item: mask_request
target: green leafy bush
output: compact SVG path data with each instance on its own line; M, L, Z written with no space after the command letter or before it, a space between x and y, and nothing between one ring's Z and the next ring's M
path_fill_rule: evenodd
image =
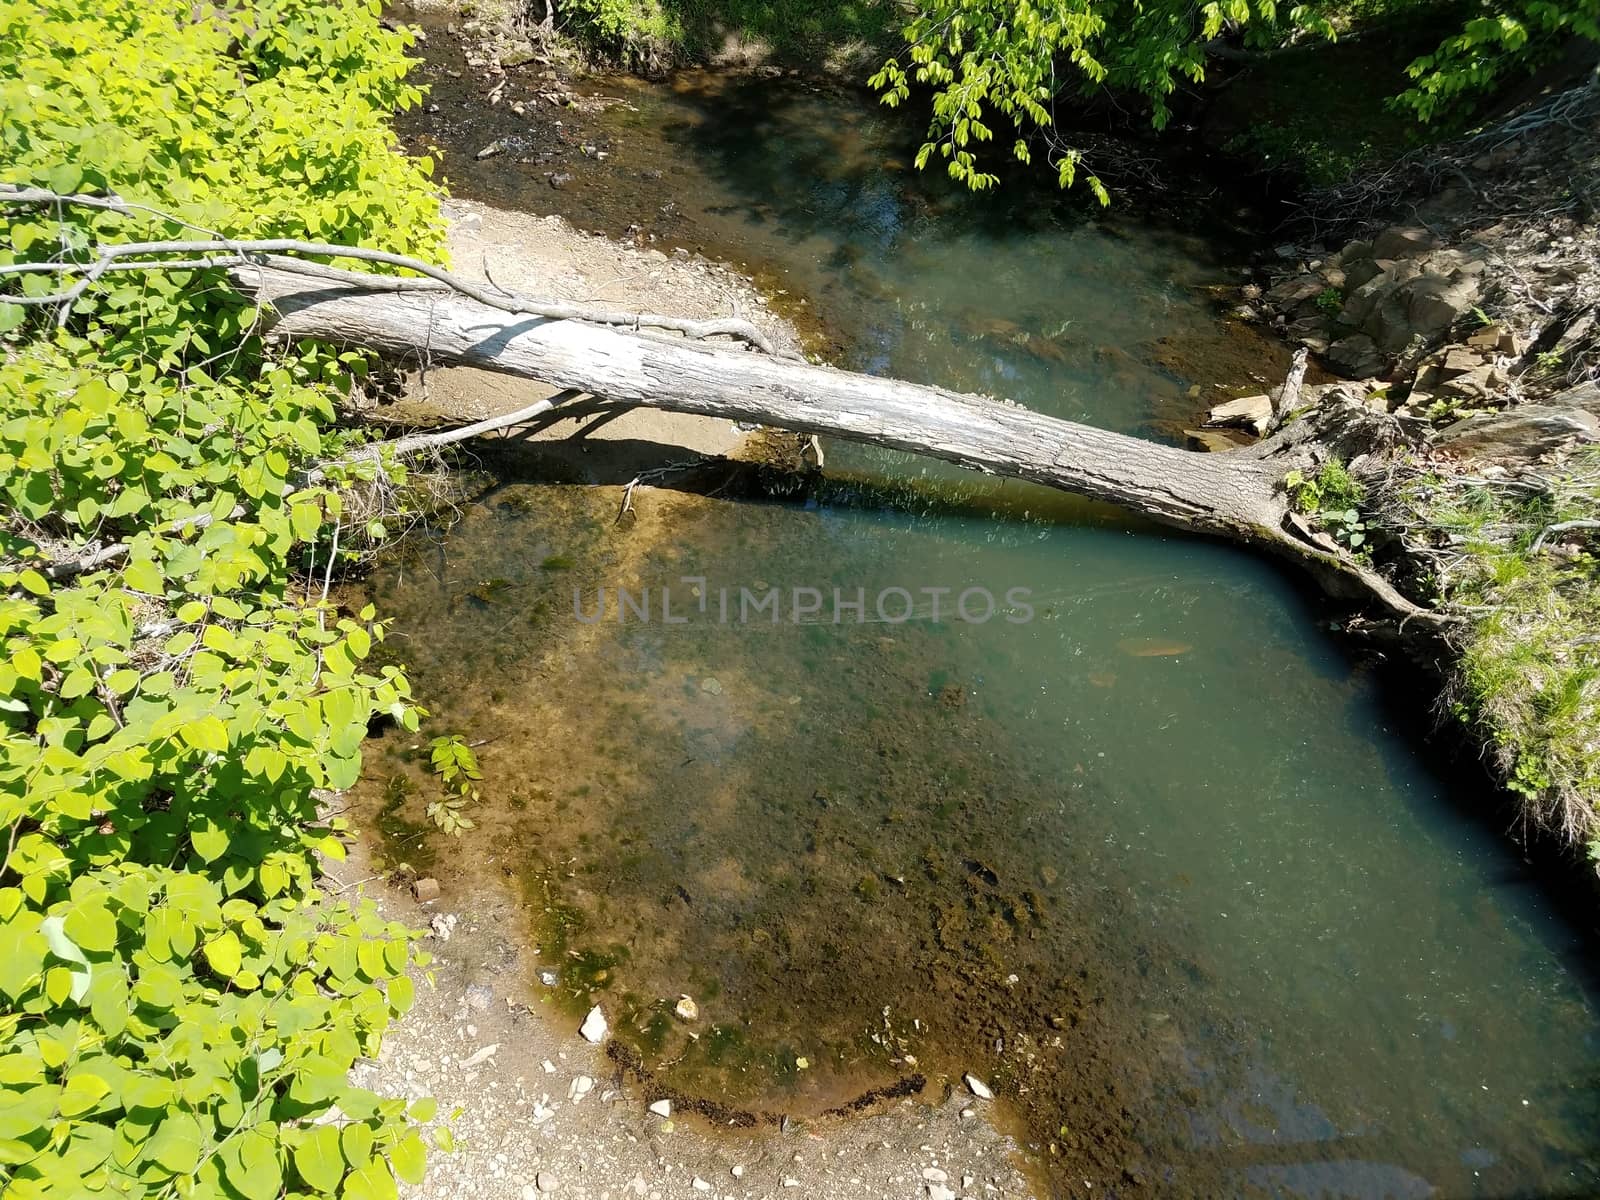
M1290 471L1285 477L1285 486L1296 509L1310 515L1318 515L1333 511L1341 512L1359 508L1365 499L1363 490L1344 465L1336 460L1329 460L1322 465L1314 476L1298 470Z
M1398 103L1425 122L1489 95L1519 73L1524 74L1553 57L1571 38L1600 42L1600 3L1595 0L1517 0L1509 4L1486 4L1431 53L1417 58L1406 70L1414 84L1398 97Z
M908 99L913 81L932 90L932 114L927 139L915 161L923 168L937 153L951 178L979 190L995 185L999 177L979 167L976 148L994 139L994 122L1003 121L1017 129L1010 153L1020 163L1032 161L1028 132L1052 130L1056 94L1074 79L1086 93L1104 86L1136 93L1150 105L1153 123L1161 129L1170 117L1168 99L1183 80L1199 82L1205 75L1205 43L1229 28L1263 25L1279 33L1298 27L1332 32L1312 7L1298 5L1282 11L1270 0L1211 0L1198 6L1166 0L1152 4L1097 0L1045 0L1041 3L994 5L978 0L923 0L904 30L907 63L892 57L869 82L891 106ZM1073 184L1083 160L1079 151L1046 137L1047 153L1063 187ZM1102 205L1109 199L1099 180L1090 174L1085 181Z
M827 65L834 69L860 58L868 61L892 44L902 13L891 0L827 0L805 5L770 0L559 0L555 5L562 28L604 59L655 68L675 63L716 59L736 40L767 49L778 60Z
M384 628L372 611L340 615L295 568L328 558L346 516L338 472L310 487L306 466L336 456L349 436L333 429L334 401L360 362L313 347L274 357L253 334L254 314L214 271L107 274L56 327L56 306L0 309L0 736L0 1190L9 1196L388 1197L423 1170L427 1101L409 1108L348 1084L349 1069L412 1002L413 934L360 902L334 901L316 887L315 855L342 856L341 822L317 823L316 793L353 784L370 720L419 721L402 672L362 665ZM419 98L405 81L407 35L381 28L376 3L252 0L223 10L160 0L122 6L40 0L0 7L0 179L68 191L110 191L178 218L57 206L9 208L0 264L83 258L96 242L206 236L315 238L438 257L442 233L427 164L397 155L386 114ZM24 295L45 296L59 285L45 272L21 276Z

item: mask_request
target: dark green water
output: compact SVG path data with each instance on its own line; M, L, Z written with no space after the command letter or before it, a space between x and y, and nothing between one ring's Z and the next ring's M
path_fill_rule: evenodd
M1022 485L982 482L874 451L829 447L830 473L845 481L793 503L752 503L643 492L639 520L616 523L617 491L505 482L468 507L450 534L378 573L371 586L440 728L487 738L481 830L439 852L443 870L520 887L553 1001L576 1013L597 999L660 1087L753 1114L817 1114L915 1073L938 1083L968 1070L992 1083L1058 1195L1539 1198L1600 1193L1599 1043L1589 940L1565 920L1482 813L1490 799L1419 755L1381 702L1377 682L1319 628L1317 608L1277 570L1225 547L1169 537ZM1146 216L1090 220L1077 208L1019 196L973 204L906 175L904 128L835 96L791 85L688 81L677 92L630 88L601 131L610 155L556 194L530 169L493 159L456 178L457 191L545 210L555 197L578 224L596 228L671 203L663 234L747 258L822 310L851 366L999 394L1057 414L1160 436L1193 409L1190 388L1277 375L1280 359L1220 326L1204 289L1225 281L1237 247ZM718 622L720 588L950 589L940 621L923 593L911 621L808 618ZM666 586L686 624L577 620L572 592ZM1029 589L1033 620L950 621L950 597L968 587ZM422 775L407 738L373 756L370 781ZM697 1021L671 1016L681 994L696 999ZM683 577L704 578L705 614Z

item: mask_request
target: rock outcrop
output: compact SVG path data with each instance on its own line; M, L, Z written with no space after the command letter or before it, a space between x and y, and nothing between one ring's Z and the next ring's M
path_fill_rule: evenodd
M1483 247L1441 247L1427 230L1416 226L1399 226L1385 230L1370 241L1354 241L1325 260L1314 260L1306 270L1274 285L1262 297L1287 335L1325 356L1334 369L1353 378L1387 374L1398 361L1441 342L1480 302L1487 261Z

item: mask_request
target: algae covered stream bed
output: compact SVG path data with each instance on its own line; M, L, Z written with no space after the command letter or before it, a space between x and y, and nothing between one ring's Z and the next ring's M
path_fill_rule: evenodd
M873 451L829 446L829 483L788 499L738 500L653 491L636 500L637 518L616 522L619 489L541 485L507 468L437 536L415 538L367 582L439 730L485 739L479 828L453 843L414 832L429 785L417 738L389 733L370 756L364 796L399 856L434 865L452 886L507 886L523 898L526 927L506 932L538 950L528 998L576 1015L602 1002L626 1054L659 1086L721 1121L819 1118L880 1090L982 1077L1060 1194L1353 1197L1586 1195L1600 1188L1600 1038L1587 943L1478 812L1487 802L1419 756L1380 703L1378 683L1319 628L1317 608L1275 569L1228 548L1161 535L1101 509ZM687 80L674 90L627 87L601 123L608 156L558 194L510 160L456 178L457 191L536 209L559 203L589 228L670 205L664 233L758 263L765 278L819 309L847 365L999 395L1060 415L1161 436L1192 409L1191 387L1278 373L1277 351L1223 328L1205 294L1240 248L1148 216L1090 219L1074 205L960 199L904 173L905 129L841 97L793 84ZM652 619L617 620L616 589L653 591ZM953 600L974 587L998 598L990 620L964 621ZM740 589L784 594L779 619L739 612ZM794 588L816 588L822 607L795 617ZM833 590L867 604L834 617Z

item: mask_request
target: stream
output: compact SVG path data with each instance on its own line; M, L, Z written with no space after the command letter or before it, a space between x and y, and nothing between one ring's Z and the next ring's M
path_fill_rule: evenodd
M456 843L420 833L427 764L415 738L389 733L370 754L364 793L382 829L411 864L519 891L548 1001L575 1016L602 1002L626 1061L687 1106L733 1125L844 1113L878 1095L980 1077L1055 1195L1554 1198L1600 1191L1600 1039L1590 941L1512 849L1487 786L1416 749L1425 715L1392 711L1392 687L1325 630L1318 602L1271 564L1043 490L871 449L829 444L825 485L759 502L652 491L633 522L616 522L619 489L549 486L503 470L446 531L414 538L366 582L438 730L487 737L479 826ZM783 306L802 312L840 366L998 395L1061 417L1175 441L1215 384L1262 390L1281 377L1286 351L1221 317L1215 298L1254 247L1204 203L1093 213L1080 200L1018 189L974 199L908 171L917 131L849 94L787 80L686 75L671 85L607 84L579 166L471 156L505 124L435 62L429 135L447 145L454 192L620 234L637 223L662 240L747 264ZM670 589L674 621L617 618L616 589ZM778 590L779 619L739 606Z

